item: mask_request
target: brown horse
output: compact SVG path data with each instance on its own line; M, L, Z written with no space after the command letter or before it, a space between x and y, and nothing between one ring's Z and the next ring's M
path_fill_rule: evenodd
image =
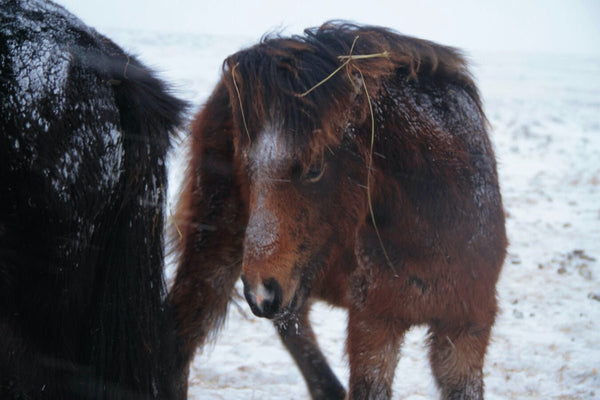
M482 365L497 307L495 285L504 259L507 241L495 162L477 89L458 50L400 35L383 28L327 23L319 28L306 30L304 36L267 38L255 46L232 55L225 60L222 78L192 127L191 159L178 214L182 234L180 263L170 297L177 319L180 350L179 366L183 380L194 350L223 319L235 280L242 274L246 299L255 315L273 319L283 342L299 366L314 399L344 398L345 390L333 374L316 343L307 315L314 298L348 309L347 348L350 365L349 398L388 399L404 333L415 324L429 325L430 363L444 399L481 399L483 395Z

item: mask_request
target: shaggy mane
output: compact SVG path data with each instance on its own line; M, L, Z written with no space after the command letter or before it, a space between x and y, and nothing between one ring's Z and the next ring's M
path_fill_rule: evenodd
M267 35L256 45L232 55L223 62L223 79L229 90L231 102L241 140L252 139L259 133L265 121L279 124L278 128L287 134L295 146L317 141L322 145L337 145L341 139L341 132L348 122L359 123L369 114L363 83L372 97L376 98L384 82L395 77L416 80L422 77L456 84L464 89L481 109L478 91L468 71L465 59L457 49L436 44L432 42L403 35L382 27L363 26L337 21L330 21L317 28L306 29L303 35L296 35L288 38L275 35ZM371 58L353 59L348 66L329 78L323 85L305 96L300 96L326 78L345 62L341 57L351 55L375 55Z

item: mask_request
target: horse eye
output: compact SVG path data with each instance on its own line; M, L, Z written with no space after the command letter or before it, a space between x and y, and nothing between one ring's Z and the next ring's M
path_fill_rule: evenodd
M304 172L302 179L306 182L313 183L319 181L322 177L325 171L325 162L318 162L310 165L307 171Z

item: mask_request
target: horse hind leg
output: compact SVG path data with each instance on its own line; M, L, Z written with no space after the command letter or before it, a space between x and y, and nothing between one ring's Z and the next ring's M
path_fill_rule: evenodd
M333 400L345 398L345 390L329 366L324 356L319 348L308 317L310 307L306 306L301 312L297 320L286 321L285 323L276 321L275 325L283 343L294 359L300 370L307 384L311 396L313 400L329 399Z
M482 400L484 391L482 368L486 349L489 340L490 326L476 328L472 327L451 329L432 326L430 336L430 361L434 376L444 400Z

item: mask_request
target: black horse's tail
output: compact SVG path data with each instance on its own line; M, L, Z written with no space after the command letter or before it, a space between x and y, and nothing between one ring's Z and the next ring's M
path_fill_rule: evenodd
M169 375L174 349L172 318L169 310L163 303L166 291L163 273L164 262L163 227L167 188L165 161L171 135L181 123L185 104L169 94L164 84L133 58L118 56L106 59L117 106L119 110L123 142L123 170L120 183L120 201L115 203L115 219L106 239L105 250L96 281L89 340L90 364L97 369L94 374L101 386L91 382L87 390L109 399L155 398L168 399L175 395Z

